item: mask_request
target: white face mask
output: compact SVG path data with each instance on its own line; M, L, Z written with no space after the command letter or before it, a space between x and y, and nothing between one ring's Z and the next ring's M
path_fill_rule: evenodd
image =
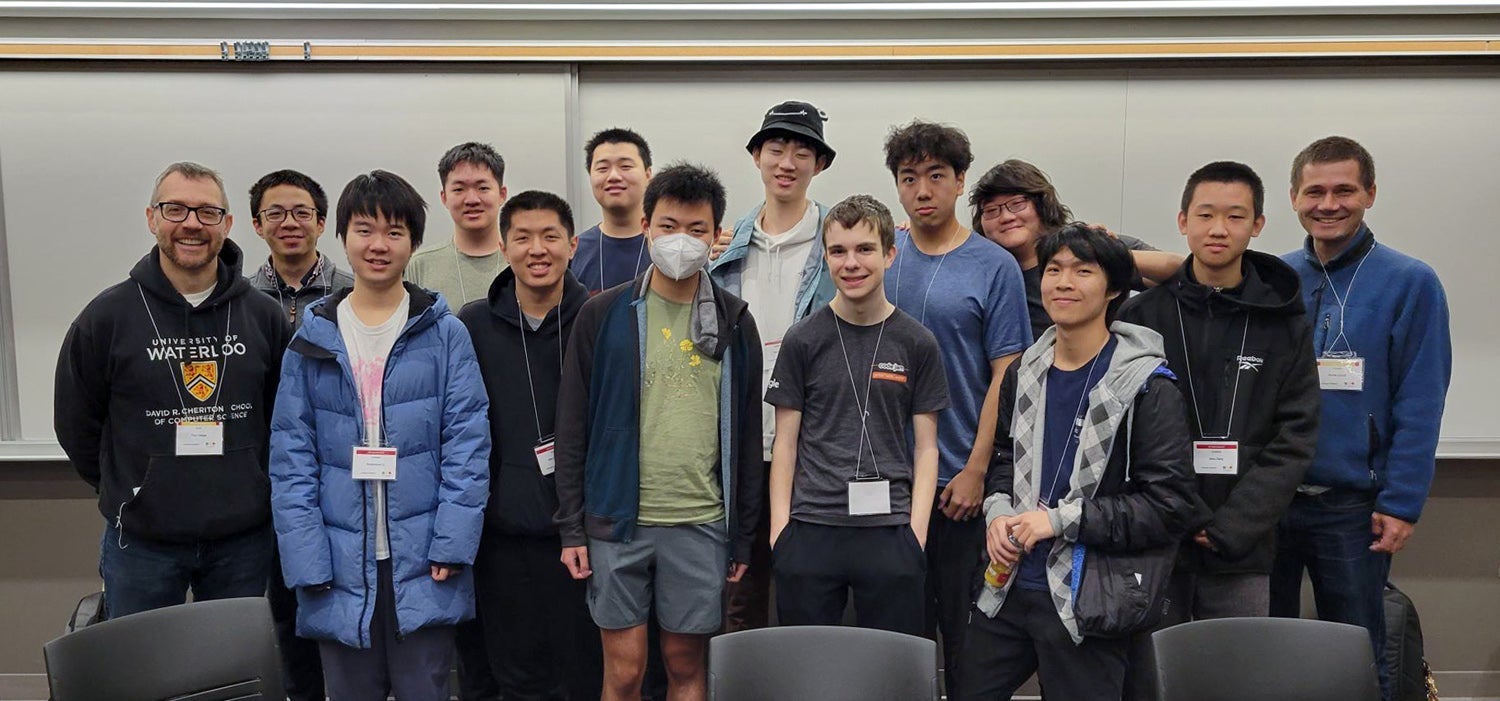
M676 233L663 235L652 240L650 247L651 260L660 272L675 280L683 280L702 269L707 263L710 249L708 244L686 233Z

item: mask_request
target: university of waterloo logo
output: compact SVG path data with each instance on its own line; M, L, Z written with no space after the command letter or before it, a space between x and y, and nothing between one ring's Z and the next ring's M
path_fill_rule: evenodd
M217 387L218 375L218 361L181 362L183 385L191 395L201 402L205 401L213 395Z

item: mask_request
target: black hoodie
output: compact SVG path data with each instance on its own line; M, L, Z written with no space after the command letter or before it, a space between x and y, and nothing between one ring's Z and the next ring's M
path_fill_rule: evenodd
M275 300L257 292L241 275L241 250L226 239L219 255L216 286L208 299L194 309L163 273L156 247L136 264L127 280L100 293L71 324L61 349L55 379L54 426L58 440L81 477L98 490L100 514L130 535L167 542L190 543L235 535L270 522L267 466L269 426L283 352L291 336L291 328ZM176 423L181 419L224 421L223 456L176 456Z
M516 294L515 269L507 268L492 282L487 299L468 303L458 315L471 334L490 401L490 422L493 445L490 462L490 498L486 511L486 527L508 535L555 535L558 531L553 519L558 503L553 476L542 476L534 450L539 436L550 436L554 430L563 351L579 310L589 297L587 289L569 271L564 276L562 301L534 331L523 321Z
M1214 515L1205 529L1217 552L1190 543L1184 547L1185 564L1213 573L1269 573L1274 559L1273 533L1311 462L1316 443L1320 396L1311 326L1305 316L1298 276L1288 265L1272 255L1247 250L1242 260L1243 282L1235 288L1219 290L1198 283L1193 276L1191 255L1168 283L1135 296L1122 307L1120 320L1146 326L1162 334L1169 367L1179 375L1193 440L1226 435L1239 443L1236 475L1196 475L1200 493Z

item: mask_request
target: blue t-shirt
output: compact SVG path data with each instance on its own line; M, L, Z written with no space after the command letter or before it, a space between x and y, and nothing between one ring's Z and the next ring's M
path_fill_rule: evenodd
M605 236L597 225L579 235L577 249L570 267L575 276L588 290L591 295L633 279L651 263L644 233L624 239Z
M887 299L932 331L939 344L949 385L950 405L938 418L939 468L939 489L945 485L966 465L977 433L980 412L992 378L991 360L1022 351L1032 342L1023 278L1014 257L997 244L970 232L964 242L945 255L929 256L918 249L907 230L899 230L897 240L898 256L885 277Z
M1068 493L1073 472L1083 419L1089 406L1087 395L1106 374L1118 339L1112 338L1092 362L1074 370L1066 371L1053 367L1047 370L1043 447L1039 479L1039 494L1049 508L1056 508L1059 500ZM1017 586L1032 591L1047 591L1046 558L1051 549L1051 539L1040 542L1023 558L1019 568ZM1031 505L1022 505L1023 510L1031 510Z

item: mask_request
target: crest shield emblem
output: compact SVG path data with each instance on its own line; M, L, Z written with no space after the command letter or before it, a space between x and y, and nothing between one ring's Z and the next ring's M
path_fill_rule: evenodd
M200 362L185 362L181 363L183 385L192 396L201 402L205 401L213 395L217 387L218 376L218 361L202 361Z

